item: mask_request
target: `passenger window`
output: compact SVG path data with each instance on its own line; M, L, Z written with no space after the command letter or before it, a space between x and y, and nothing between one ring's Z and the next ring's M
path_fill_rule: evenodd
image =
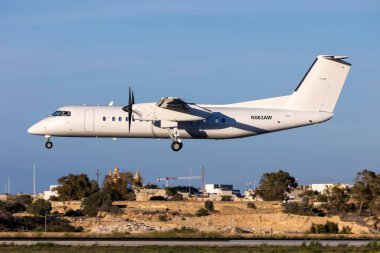
M112 121L115 121L115 117L112 117Z
M128 117L124 118L127 120L125 121L128 121Z
M119 121L121 122L122 121L122 117L119 117Z
M221 122L222 120L222 123L225 123L226 120L224 119L226 118L222 118Z
M208 121L205 119L204 118L203 123L206 123Z
M218 123L219 121L219 119L215 119L215 123Z
M106 117L104 115L103 120L104 121L106 121Z

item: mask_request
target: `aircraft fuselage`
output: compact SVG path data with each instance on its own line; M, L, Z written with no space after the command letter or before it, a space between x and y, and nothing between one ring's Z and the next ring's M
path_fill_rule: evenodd
M256 135L314 124L323 122L332 118L333 113L325 112L307 112L277 109L269 109L241 108L221 106L213 106L201 105L205 108L212 112L211 116L205 120L178 122L178 133L182 139L196 138L197 139L223 139L238 138ZM124 112L120 106L66 106L57 110L70 112L70 116L50 116L33 125L27 132L34 134L48 136L77 137L104 137L127 138L170 138L168 131L161 127L161 121L156 121L134 120L132 116L131 131L128 130L128 113Z

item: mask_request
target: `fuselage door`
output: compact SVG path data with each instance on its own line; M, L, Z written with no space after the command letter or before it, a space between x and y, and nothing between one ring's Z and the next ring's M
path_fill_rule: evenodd
M84 123L84 131L87 132L93 132L94 130L94 110L85 110Z

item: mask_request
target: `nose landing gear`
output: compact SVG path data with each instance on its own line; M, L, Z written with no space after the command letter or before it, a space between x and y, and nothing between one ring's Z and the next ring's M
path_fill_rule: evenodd
M53 143L49 141L45 143L45 146L47 149L51 149L53 147Z
M49 136L45 136L45 146L47 149L51 149L53 147L53 143L50 141L51 137Z
M184 145L180 142L176 141L174 141L171 145L172 150L176 152L178 152L183 146Z

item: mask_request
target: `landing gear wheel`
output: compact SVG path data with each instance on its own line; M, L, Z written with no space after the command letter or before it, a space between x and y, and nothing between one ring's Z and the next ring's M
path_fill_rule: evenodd
M183 144L177 141L174 141L171 145L172 150L176 152L177 152L182 148Z
M49 141L45 143L45 146L47 149L51 149L53 147L53 143Z

